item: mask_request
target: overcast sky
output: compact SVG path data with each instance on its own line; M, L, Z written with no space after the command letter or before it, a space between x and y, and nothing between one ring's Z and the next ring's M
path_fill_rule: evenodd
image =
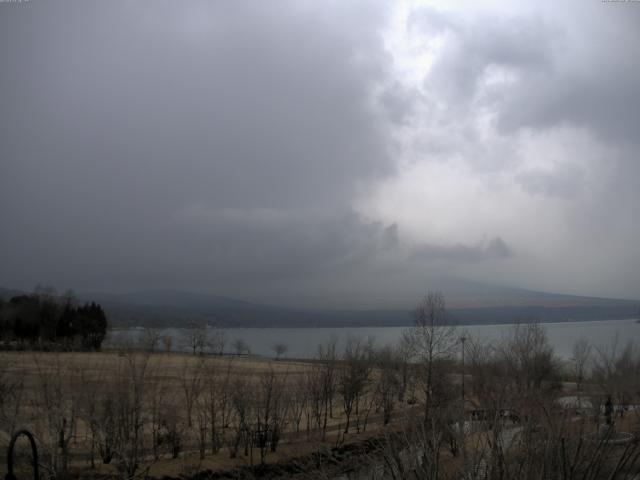
M130 291L153 288L192 290L281 304L343 306L399 306L446 279L463 278L495 284L572 294L640 298L640 2L604 2L600 0L496 2L207 1L203 0L77 0L0 2L0 286L29 289L39 283L80 290Z

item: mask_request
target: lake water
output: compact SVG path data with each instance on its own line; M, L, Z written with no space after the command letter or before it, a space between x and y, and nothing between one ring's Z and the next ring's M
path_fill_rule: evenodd
M288 349L285 357L296 358L310 358L316 355L318 346L334 337L342 344L350 336L366 339L371 336L377 346L392 345L397 343L406 327L361 327L357 328L258 328L224 329L226 344L225 351L232 351L231 343L236 339L242 339L249 345L252 354L273 357L272 345L279 343L287 344ZM551 323L542 324L557 355L563 358L571 358L573 343L580 338L584 338L597 348L610 348L615 343L622 347L630 340L640 341L640 324L635 319L598 321ZM509 334L514 325L475 325L457 327L459 334L485 341L497 341ZM115 345L136 342L144 332L140 329L112 330L107 339L108 344ZM160 330L160 334L173 336L173 349L187 351L185 330L176 328Z

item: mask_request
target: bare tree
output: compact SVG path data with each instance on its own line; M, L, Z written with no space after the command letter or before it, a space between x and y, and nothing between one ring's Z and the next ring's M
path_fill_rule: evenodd
M215 326L210 332L209 339L210 337L209 343L213 351L214 352L219 355L223 355L226 342L226 335L224 330Z
M398 355L389 346L377 351L375 357L375 364L377 371L377 375L374 393L378 409L382 410L383 414L383 422L386 426L389 422L401 389L400 372L402 367L398 368L402 361L398 361Z
M98 446L100 442L100 412L98 399L102 398L108 378L105 374L105 365L102 363L94 364L85 364L83 369L80 372L79 397L79 409L78 416L83 422L85 426L85 435L89 435L88 441L89 445L90 467L95 469L95 462Z
M614 401L619 405L619 412L622 416L627 404L631 399L640 400L640 350L632 340L627 341L624 347L620 348L617 336L609 347L597 348L593 363L593 376L595 380L606 394L612 396Z
M190 322L188 326L184 331L184 337L187 347L191 350L193 355L205 353L204 351L208 343L208 332L206 326L200 325L194 322Z
M255 392L254 401L254 405L251 425L252 429L252 435L255 439L260 453L260 459L261 463L265 462L266 456L269 446L272 452L276 452L286 417L289 403L284 395L284 390L286 381L286 377L282 379L271 367L268 372L261 375L258 387Z
M236 458L241 444L244 443L245 449L245 455L249 455L249 448L251 433L250 420L252 413L252 405L250 393L251 388L243 377L237 377L234 382L231 391L231 401L235 415L234 428L234 434L229 446L230 458Z
M509 368L497 349L476 339L471 338L466 341L466 369L470 376L473 396L479 399L481 405L490 410L495 411L506 408L509 402L508 396L514 380L510 375Z
M139 343L142 348L147 351L151 353L155 352L158 347L160 343L161 338L160 333L157 329L151 328L145 328L141 333L139 339Z
M197 398L196 403L196 407L197 433L198 450L200 461L205 458L207 446L209 438L209 428L213 423L210 418L211 413L216 414L215 409L211 409L206 395L202 395Z
M334 336L323 345L319 345L318 350L319 369L315 378L313 378L315 386L319 387L319 394L320 405L315 405L317 413L322 414L322 436L325 437L329 417L333 417L333 400L335 395L337 378L337 353L336 349L337 343L337 339Z
M233 386L233 380L235 373L232 367L232 357L226 364L224 371L220 376L217 388L218 394L217 410L220 415L221 439L224 440L226 432L233 420L233 406L232 402Z
M323 368L319 365L315 365L305 374L305 385L308 390L308 408L306 409L307 419L307 435L311 434L311 425L312 423L318 430L322 428L322 418L326 418L325 409L328 403L324 401L326 390L324 387L325 374Z
M172 351L173 341L173 337L170 335L162 335L161 340L165 353L169 353Z
M11 435L22 417L21 407L24 391L24 371L18 370L15 364L1 354L0 355L0 387L0 430L4 430Z
M414 379L415 375L412 375L411 366L411 360L413 353L413 348L411 339L411 335L404 335L401 337L395 352L395 357L397 362L399 378L398 399L400 402L404 402L408 393L410 398L415 397L415 383Z
M370 355L370 346L364 344L361 340L352 337L347 340L341 364L339 366L337 378L338 390L342 398L343 408L345 414L346 420L344 432L349 434L351 415L354 409L358 410L361 397L368 381L371 368Z
M232 343L232 347L237 356L238 355L248 354L250 351L249 345L241 338L236 338Z
M534 391L539 391L546 381L548 386L550 381L557 379L559 374L559 366L545 331L539 323L534 322L515 325L509 334L497 348L505 363L511 369L511 376L522 394Z
M162 452L167 450L174 454L174 445L176 437L175 433L170 433L171 418L168 418L168 413L176 411L176 407L180 402L176 401L172 387L165 377L158 375L149 386L147 408L148 421L151 432L151 439L153 456L155 460L159 459ZM162 365L158 366L161 370Z
M214 359L210 358L204 362L203 371L202 393L198 398L197 405L199 434L198 438L201 459L203 458L208 444L212 454L217 453L224 441L225 431L228 427L230 422L232 405L231 399L232 377L235 372L232 369L232 357L224 366Z
M303 415L305 412L309 412L309 390L308 377L302 373L295 375L292 387L291 400L291 416L293 425L295 425L295 432L297 436L300 432L300 427Z
M271 346L271 348L275 355L276 360L278 360L284 355L285 355L288 350L288 345L284 343L277 343Z
M228 381L230 377L230 362L225 375L216 361L209 359L205 362L204 377L204 390L199 407L204 426L201 423L201 432L205 428L203 433L208 434L208 439L211 451L213 454L217 453L220 447L225 426L225 410L227 409L229 390L228 385ZM201 445L201 453L204 449L204 438L202 438Z
M161 400L161 408L159 411L157 436L158 450L161 446L163 450L168 451L173 459L177 459L183 448L183 444L186 434L184 420L181 414L182 398L180 393L167 388L165 395Z
M46 459L45 465L53 476L60 478L66 478L69 474L70 443L74 434L78 411L78 405L79 389L74 384L76 380L77 371L62 363L59 353L52 356L47 354L46 360L40 355L34 356L37 372L37 392L32 398L32 410L36 416L36 432L41 441L41 447L43 447L42 458Z
M146 377L148 373L149 353L128 352L121 358L114 376L114 382L103 393L100 403L100 433L102 440L101 449L104 463L110 463L114 458L121 476L125 478L132 478L137 472L143 457L144 447L144 408L146 400Z
M197 401L204 387L204 380L203 376L204 370L204 360L201 358L196 360L195 366L189 357L183 358L183 365L179 379L180 385L183 394L184 406L186 411L187 425L191 429L193 422L193 411Z
M442 377L441 370L444 362L451 359L457 340L454 328L447 319L444 295L438 292L428 292L426 296L420 301L415 310L415 326L406 333L407 340L424 369L422 380L424 399L425 422L429 419L430 410L434 402L435 386Z
M579 391L586 375L589 371L589 364L591 357L592 348L590 343L585 338L581 338L573 344L571 363L573 376L576 383L576 389Z

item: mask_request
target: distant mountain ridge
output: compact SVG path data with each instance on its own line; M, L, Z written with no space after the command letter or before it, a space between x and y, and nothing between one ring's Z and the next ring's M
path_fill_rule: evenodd
M223 296L212 295L174 290L146 290L142 291L122 294L118 294L99 292L85 292L80 296L95 299L96 301L113 302L143 306L161 306L181 308L207 308L212 306L223 307L254 307L261 306L250 302Z
M308 309L265 305L222 296L172 290L148 290L123 294L99 292L86 292L77 294L80 302L96 301L104 307L111 325L117 326L166 327L180 327L194 322L198 324L213 324L225 327L324 327L407 326L413 323L412 308L387 310L379 309L348 310L344 309ZM639 314L640 301L585 297L539 292L479 284L480 288L473 290L474 282L465 282L467 291L461 292L450 301L445 290L449 307L448 312L452 321L462 324L505 323L535 320L546 322L557 322L573 320L586 320L636 318ZM0 288L0 298L7 300L12 296L27 293L18 290Z

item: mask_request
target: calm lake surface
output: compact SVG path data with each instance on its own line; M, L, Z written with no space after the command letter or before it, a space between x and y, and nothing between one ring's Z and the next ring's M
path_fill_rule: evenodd
M335 337L341 345L350 336L366 339L371 336L377 346L392 345L397 343L406 327L360 327L356 328L233 328L223 329L226 342L225 351L232 351L231 343L236 339L242 339L249 345L252 354L273 357L272 346L277 343L287 344L288 350L285 356L292 358L310 358L315 356L319 344L324 343ZM616 342L620 349L630 340L640 341L640 325L635 318L626 320L614 320L579 322L547 323L542 324L557 355L564 358L571 358L573 343L580 338L585 338L594 346L600 348L611 348ZM485 341L498 341L510 332L514 325L480 325L456 327L459 334ZM134 329L112 330L106 341L112 345L137 342L144 333L143 329ZM173 328L160 330L160 334L173 336L173 350L187 351L185 329Z

